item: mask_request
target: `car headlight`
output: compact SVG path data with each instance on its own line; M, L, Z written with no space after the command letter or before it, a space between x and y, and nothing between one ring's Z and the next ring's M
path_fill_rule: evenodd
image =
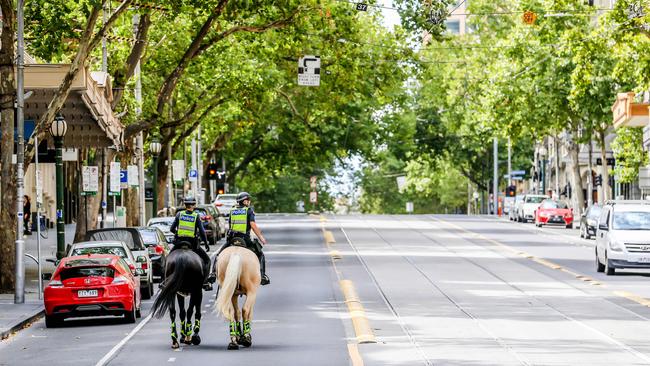
M609 246L612 251L620 252L623 250L623 246L617 241L614 240L609 242Z

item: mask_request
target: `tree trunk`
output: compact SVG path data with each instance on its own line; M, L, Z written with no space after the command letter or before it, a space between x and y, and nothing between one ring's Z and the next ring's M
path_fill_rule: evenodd
M157 184L157 197L153 198L157 200L159 210L166 207L165 200L166 185L167 181L168 171L167 166L165 163L167 159L167 146L164 145L158 158L158 180L153 184ZM158 213L152 213L155 215Z
M14 100L16 90L13 59L15 52L14 36L15 32L15 15L12 0L0 0L0 8L2 12L2 28L0 38L0 128L2 132L0 146L0 188L2 196L0 203L0 292L9 292L14 289L15 281L15 248L14 241L16 237L16 210L15 206L16 192L14 169L12 162L12 157L14 146Z
M600 206L607 200L611 199L610 195L609 176L607 161L606 152L605 135L606 131L599 134L599 139L601 158L602 164L600 167L602 179L602 194L598 196Z
M579 159L579 146L576 142L572 142L568 145L571 164L572 178L574 210L574 216L580 216L585 206L585 200L582 188L583 184L582 179L580 172Z

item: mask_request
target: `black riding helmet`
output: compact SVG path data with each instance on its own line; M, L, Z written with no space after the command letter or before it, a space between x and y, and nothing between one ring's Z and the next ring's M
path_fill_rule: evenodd
M250 200L251 198L250 194L246 192L241 192L237 195L236 202L240 204L247 199Z
M188 196L184 199L183 203L184 201L185 206L193 206L197 204L196 198L192 196Z

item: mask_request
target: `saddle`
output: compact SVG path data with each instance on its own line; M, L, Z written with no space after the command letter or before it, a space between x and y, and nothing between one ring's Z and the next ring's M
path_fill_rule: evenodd
M248 245L245 239L240 237L234 237L232 238L231 239L231 246L236 246L241 247L247 249L251 251L257 256L259 256L258 252L259 253L262 253L262 246L257 239L252 240L251 245Z

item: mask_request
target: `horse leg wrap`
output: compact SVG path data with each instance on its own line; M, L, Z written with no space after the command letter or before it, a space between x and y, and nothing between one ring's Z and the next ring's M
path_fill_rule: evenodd
M181 321L180 328L180 333L182 337L185 337L187 335L186 332L186 325L185 321Z
M239 323L237 322L230 322L230 335L235 337L240 335L241 334L240 332Z
M178 335L177 331L176 324L177 323L173 322L171 324L171 337L173 340L177 340L178 339Z
M192 326L191 321L185 324L186 328L185 333L186 337L188 337L192 335Z
M243 322L243 334L246 335L251 333L251 325L250 321L247 320Z
M198 334L200 330L200 321L201 320L195 319L194 328L194 334Z

